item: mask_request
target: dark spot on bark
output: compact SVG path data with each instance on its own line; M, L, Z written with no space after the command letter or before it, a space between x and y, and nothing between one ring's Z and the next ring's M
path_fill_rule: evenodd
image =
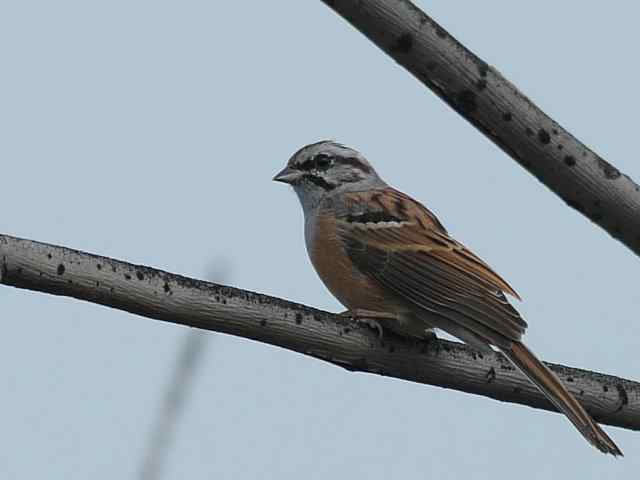
M555 135L559 135L557 134L559 133L557 129L553 128L555 129L552 129L552 133Z
M345 335L350 333L351 331L351 329L347 327L346 326L343 330L343 332Z
M436 24L435 27L435 31L437 36L443 39L447 37L448 34L447 33L443 28Z
M63 275L65 272L65 266L63 264L59 264L57 268L57 274L59 275Z
M266 320L264 319L263 318L260 322L260 326L263 327L265 327L267 324Z
M565 380L569 383L572 383L574 381L572 377L569 377Z
M618 169L617 169L606 161L600 157L598 157L597 160L599 168L604 172L605 178L611 180L619 178L621 174Z
M548 132L544 129L540 129L538 132L537 136L539 141L543 144L545 144L545 145L550 143L550 136Z
M605 393L609 391L609 389L607 385L604 385L603 388L603 392L605 392Z
M475 93L470 90L466 89L459 92L457 96L457 103L461 111L465 113L469 114L473 112L477 109L477 97Z
M97 264L96 266L98 270L101 270L102 269L102 265L101 264Z
M531 128L527 127L525 131L528 136L532 136L533 134L533 130Z
M502 114L502 119L507 122L511 121L513 117L511 113L510 112L506 112Z
M477 65L478 71L481 77L486 77L489 69L489 67L487 63L480 59L476 60L478 61Z
M515 368L508 364L501 364L500 367L501 370L509 371L513 371L514 369Z
M295 322L298 326L299 325L301 324L303 319L302 314L298 313L296 313L295 318Z
M165 293L169 293L171 289L168 283L168 282L165 281L164 286L163 284L163 289Z
M412 35L407 32L400 35L397 40L395 44L392 48L393 51L404 54L408 54L412 49L414 40Z
M491 383L495 380L496 376L496 373L494 368L492 366L487 373L487 375L486 373L487 383Z
M17 275L21 275L23 273L23 269L22 267L18 267L16 271Z
M487 88L487 81L483 79L479 79L476 83L476 87L481 91Z
M584 394L584 390L580 390L579 395L579 396L583 396Z
M143 272L137 271L136 274L137 279L141 281L144 279L144 275L141 273Z
M624 387L621 383L616 384L616 386L618 392L620 400L620 404L617 410L615 411L617 412L621 411L625 406L629 404L629 400L628 395L625 388Z
M564 157L564 163L569 167L573 167L576 163L576 158L570 155L568 155Z
M563 150L563 148L564 148L562 144L558 144L557 147L558 150Z
M49 253L48 255L47 253L47 258L50 259L52 259L52 255Z
M124 277L126 280L130 280L132 279L131 274L130 276L127 272L125 275L124 273Z

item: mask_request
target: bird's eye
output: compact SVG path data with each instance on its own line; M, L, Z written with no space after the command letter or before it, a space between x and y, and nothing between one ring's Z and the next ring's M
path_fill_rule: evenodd
M329 155L325 154L319 154L314 157L314 158L316 169L321 170L326 170L333 164L333 160Z

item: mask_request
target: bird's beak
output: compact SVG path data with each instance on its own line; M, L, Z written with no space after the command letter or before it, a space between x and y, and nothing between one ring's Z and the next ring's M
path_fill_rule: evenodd
M290 184L294 184L303 177L303 173L293 169L287 166L273 177L273 180L279 182Z

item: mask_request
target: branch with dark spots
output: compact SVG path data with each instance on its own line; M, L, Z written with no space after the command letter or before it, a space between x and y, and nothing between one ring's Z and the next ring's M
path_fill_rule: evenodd
M500 354L484 354L462 344L434 339L423 341L399 337L388 331L380 341L377 331L345 316L328 313L285 300L214 283L189 278L152 268L52 245L0 235L0 284L74 298L103 305L149 318L238 336L278 346L338 365L350 371L368 372L462 391L552 411L556 410L543 395ZM559 365L549 364L593 416L603 423L640 431L640 383L616 377ZM60 264L65 266L64 276L57 273ZM112 268L97 268L98 264Z
M638 254L640 249L640 187L615 167L592 151L551 118L498 72L460 43L441 26L408 0L322 0L361 32L515 160L565 201L570 206L590 204L597 198L601 203L597 215L591 215L585 207L578 210Z

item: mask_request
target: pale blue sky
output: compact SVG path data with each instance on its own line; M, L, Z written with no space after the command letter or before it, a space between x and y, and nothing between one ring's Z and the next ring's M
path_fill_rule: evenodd
M0 146L2 193L0 232L76 248L197 277L206 277L219 257L233 265L233 284L334 311L342 309L316 278L304 251L301 212L295 196L270 179L300 145L330 137L362 150L388 182L420 199L438 214L448 229L496 268L526 299L518 306L531 325L526 340L543 359L639 379L640 300L637 257L572 210L319 1L239 2L113 0L103 2L34 0L4 3L0 9ZM564 474L583 479L633 477L640 469L640 433L606 427L627 456L617 461L596 453L561 416L465 394L371 375L351 373L301 355L240 338L213 334L169 458L164 478L440 478L548 478ZM77 301L1 287L2 331L0 338L0 477L5 478L99 479L135 478L184 328ZM455 2L436 0L417 2L454 35L511 80L561 124L634 179L640 179L636 155L638 102L637 22L640 6L618 1L615 8L601 2L576 2Z

